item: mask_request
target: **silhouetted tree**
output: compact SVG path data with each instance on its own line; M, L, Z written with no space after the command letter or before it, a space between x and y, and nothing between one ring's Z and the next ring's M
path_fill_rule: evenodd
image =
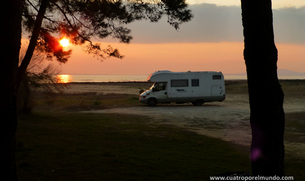
M250 106L250 121L252 132L251 159L252 161L252 175L266 175L271 176L284 174L284 145L283 141L285 122L285 117L283 107L284 95L278 80L277 71L277 65L278 53L274 42L273 21L271 0L241 0L242 14L242 19L244 30L244 57L246 65Z
M22 10L23 0L17 0L13 1L9 0L3 0L1 6L0 13L0 19L2 38L1 36L2 43L0 51L1 60L0 61L0 65L1 69L0 74L1 79L0 88L0 114L1 118L0 133L1 145L0 149L1 153L1 165L0 174L1 180L17 180L16 172L15 159L15 135L17 123L16 106L17 78L17 72L19 57L19 53L21 37L21 30Z
M1 180L17 180L15 158L15 136L17 123L16 104L16 94L21 81L31 60L35 48L47 54L50 59L54 57L60 62L66 63L72 51L65 51L59 46L58 39L53 35L67 36L72 43L82 45L87 47L86 51L100 57L113 57L122 58L117 49L111 47L101 48L100 44L95 44L89 39L95 36L101 38L112 37L124 43L129 43L132 38L130 34L130 30L123 26L136 20L148 19L152 22L156 22L164 15L168 16L167 22L177 29L181 23L189 21L192 17L190 10L188 10L184 0L129 0L125 1L119 0L2 0L0 11L1 12L0 21L2 29L2 42L0 66L2 70L0 73L2 80L0 89L1 92L0 97L1 131ZM21 40L22 24L24 31L30 32L30 42L24 58L20 66L18 67L20 45Z
M60 68L54 62L50 62L46 63L47 55L39 50L35 50L28 66L26 72L21 81L17 92L17 113L22 113L27 114L31 113L34 105L33 103L32 90L34 88L39 88L47 95L53 92L61 92L63 87L57 83L57 78L53 76L60 73ZM19 66L23 59L27 50L28 42L22 41L19 58Z

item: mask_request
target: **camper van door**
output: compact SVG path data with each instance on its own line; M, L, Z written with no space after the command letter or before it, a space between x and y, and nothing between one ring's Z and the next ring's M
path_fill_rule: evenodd
M167 83L165 82L159 82L155 83L155 84L153 88L153 93L156 98L158 102L166 102L167 96L167 91L166 86L167 88Z

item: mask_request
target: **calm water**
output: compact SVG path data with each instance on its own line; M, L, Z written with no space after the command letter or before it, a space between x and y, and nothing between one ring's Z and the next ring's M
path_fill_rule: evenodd
M148 75L57 75L57 82L60 83L79 82L119 82L138 81L147 81L147 79ZM226 81L227 80L246 80L246 76L242 75L224 75ZM305 76L279 76L280 79L305 79Z
M138 81L146 81L148 76L149 75L57 75L57 82L60 83L79 82L119 82Z

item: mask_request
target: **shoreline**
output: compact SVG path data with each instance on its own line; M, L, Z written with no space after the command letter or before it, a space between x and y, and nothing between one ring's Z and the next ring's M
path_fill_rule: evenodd
M114 82L111 81L107 82L77 82L59 83L54 83L60 85L65 85L69 86L70 85L105 85L122 86L141 86L148 87L148 88L152 86L154 82L142 81L126 81ZM305 84L305 79L281 79L279 80L280 84L285 84L289 83L294 84ZM227 86L235 84L247 84L247 80L240 80L236 79L238 80L225 80L225 85Z
M64 83L78 83L83 82L85 83L98 82L145 82L147 79L147 75L102 75L104 74L98 75L92 75L84 74L86 75L80 74L70 74L72 75L66 74L62 74L64 75L56 75L57 82ZM247 75L245 74L241 75L229 74L224 74L224 79L227 80L234 80L232 81L239 80L247 80ZM303 75L298 75L300 76L294 75L280 75L277 77L281 80L305 80L305 74Z
M89 82L75 82L59 83L56 84L103 84L107 83L111 84L120 83L124 84L135 83L152 83L154 82L142 81L109 81L93 82L87 81ZM305 79L279 79L279 82L287 82L285 81L295 82L299 81L301 82L305 82ZM229 79L231 80L225 80L225 82L247 82L247 79L231 79L233 80Z
M143 89L144 90L148 90L153 84L153 82L143 81L124 81L120 82L81 82L59 83L54 83L62 88L65 93L75 93L94 92L107 94L107 93L130 94L137 95L139 94L139 90ZM291 94L294 96L298 91L297 95L301 96L302 94L300 91L305 88L305 80L280 80L280 83L284 91L285 96ZM248 94L248 89L247 80L225 80L226 92L229 93L237 93Z

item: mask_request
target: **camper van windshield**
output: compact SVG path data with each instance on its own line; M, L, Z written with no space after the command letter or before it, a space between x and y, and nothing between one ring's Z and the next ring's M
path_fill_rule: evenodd
M151 91L154 87L156 83L154 83L150 88Z
M157 91L166 90L166 82L156 82L150 89L154 90L152 91Z

